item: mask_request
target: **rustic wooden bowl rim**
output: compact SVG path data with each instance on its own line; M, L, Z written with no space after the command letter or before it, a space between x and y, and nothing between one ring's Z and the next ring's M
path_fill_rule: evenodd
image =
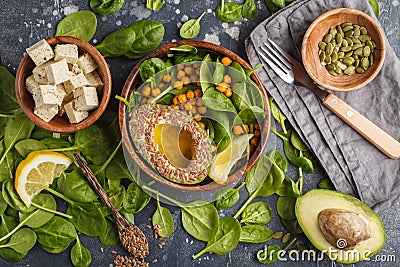
M264 128L263 128L262 132L265 136L261 139L257 148L247 164L229 176L228 180L223 184L219 184L212 182L202 185L185 185L172 182L163 177L140 156L136 151L130 140L129 130L126 126L125 118L127 109L125 104L121 102L119 105L119 123L123 141L126 149L132 158L146 174L156 181L171 188L181 190L194 192L205 191L211 191L220 189L238 181L243 177L243 173L247 173L256 163L262 154L267 142L271 122L270 109L267 94L265 89L257 75L252 74L252 79L258 86L261 92L265 106L265 110L267 115ZM171 47L177 47L181 45L191 45L201 49L204 49L216 52L220 54L228 56L233 60L238 62L246 69L251 69L251 66L239 56L226 48L204 41L182 40L184 41L175 42L164 45L151 53L138 62L131 72L126 81L121 94L123 98L128 99L132 90L139 80L140 76L139 72L140 64L145 60L154 57L164 57Z

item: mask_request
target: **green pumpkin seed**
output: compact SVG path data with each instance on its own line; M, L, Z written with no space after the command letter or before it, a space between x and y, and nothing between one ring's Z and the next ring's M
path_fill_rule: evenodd
M326 57L325 51L323 51L319 54L319 58L321 62L324 62L325 61L325 57Z
M354 55L362 55L363 53L363 49L364 48L360 47L355 50L354 51Z
M333 45L330 43L328 43L325 49L326 55L331 55L333 51Z
M359 67L360 61L359 59L356 59L354 64L353 64L357 69L358 65Z
M361 74L365 72L364 68L360 67L357 67L355 71L357 72L355 73Z
M354 73L355 71L355 67L353 66L348 66L343 72L348 75L350 75Z
M338 33L337 32L336 28L332 27L331 27L329 31L329 33L333 36L334 36Z
M357 44L361 44L361 41L358 39L354 37L352 38L353 44L353 45Z
M342 26L342 28L343 32L347 32L352 30L355 28L351 25L347 25L349 26Z
M328 71L333 70L335 70L335 65L331 63L332 64L327 64L326 67L328 70Z
M346 57L351 57L353 55L353 51L350 51L346 53L345 56Z
M289 233L285 233L287 234L283 235L282 239L282 243L286 243L290 240L291 234Z
M340 24L341 27L344 28L342 27L352 26L353 24L349 22L347 22Z
M338 33L342 34L343 37L343 31L341 27L340 26L339 24L336 28L337 32Z
M363 50L363 53L364 57L369 57L369 56L371 52L371 50L369 46L365 46Z
M357 38L360 36L361 32L360 33L360 28L359 27L355 27L354 30L354 37Z
M283 232L275 232L272 236L272 238L276 239L280 239L283 235Z
M332 62L336 62L338 59L338 55L337 51L333 51L331 55L331 58Z
M347 57L345 58L344 58L342 62L346 65L349 66L351 66L355 61L355 59L351 57Z
M362 68L364 68L366 70L369 66L370 65L369 62L368 58L363 58L360 63Z
M326 43L330 43L331 39L332 41L333 36L330 34L328 34L324 36L323 41Z
M321 50L325 50L325 48L327 44L325 42L321 42L319 43L319 47Z
M350 30L345 32L344 31L344 36L347 37L352 37L354 33L354 31Z
M345 57L345 53L343 52L339 52L337 53L338 55L338 59L344 58Z
M335 73L339 74L337 75L342 75L343 73L342 69L338 68L336 68L335 71Z
M347 47L348 45L348 41L346 39L342 39L341 46L343 47Z
M360 32L362 35L366 35L367 33L367 29L364 27L360 27Z
M372 41L371 40L367 40L366 43L367 46L370 47L371 52L374 48L374 45Z
M364 46L360 43L361 44L354 44L352 47L352 49L353 51L358 49Z
M339 33L337 33L335 37L336 44L341 45L343 40L343 36Z
M341 47L339 50L342 52L348 52L352 50L352 47L350 46L346 46L348 47Z
M370 35L364 34L359 36L359 40L362 42L366 42L367 40L371 40L371 37L369 36Z
M353 45L353 40L351 38L347 37L345 37L345 39L350 47L351 46Z
M331 56L330 55L326 55L324 62L327 64L330 64L331 62Z
M337 63L338 69L345 70L347 67L347 65L339 61Z
M372 52L369 57L369 62L371 67L374 62L374 58Z

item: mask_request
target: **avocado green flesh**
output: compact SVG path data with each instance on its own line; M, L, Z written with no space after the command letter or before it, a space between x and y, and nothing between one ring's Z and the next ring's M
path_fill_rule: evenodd
M351 196L331 190L319 189L312 189L304 195L297 198L296 207L296 216L301 227L312 244L318 249L326 254L332 259L338 262L349 264L364 260L371 257L384 247L386 239L385 229L379 216L361 201ZM344 209L353 212L357 214L366 221L369 227L371 235L368 239L359 243L351 250L345 250L339 249L328 242L319 227L318 222L318 214L323 210L330 208Z

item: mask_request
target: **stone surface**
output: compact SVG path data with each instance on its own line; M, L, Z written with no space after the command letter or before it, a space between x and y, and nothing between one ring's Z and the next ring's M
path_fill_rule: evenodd
M207 41L222 45L245 58L244 41L256 24L270 15L263 1L256 0L259 11L259 20L255 22L244 20L234 23L223 23L216 18L213 13L220 1L205 0L201 1L166 0L163 8L159 11L150 11L145 8L145 0L128 0L120 11L107 17L98 16L98 25L96 33L91 42L93 44L99 43L108 33L141 19L156 19L164 24L166 31L162 44L179 40L179 28L185 20L198 17L204 10L208 13L202 19L200 34L194 39ZM58 22L66 15L79 10L89 9L89 1L69 0L36 0L26 1L2 0L0 7L0 22L2 37L0 41L0 64L5 66L14 74L25 49L41 39L53 36ZM151 230L146 228L147 218L152 216L155 209L155 203L153 199L144 210L135 216L136 223L149 238L150 254L147 261L155 259L159 261L152 266L263 266L256 261L256 252L264 248L264 244L239 244L237 248L225 256L219 256L212 254L205 254L197 260L192 260L192 256L204 248L206 244L191 237L182 229L179 208L170 207L175 224L175 232L166 241L162 250L157 247L158 241L153 240ZM390 43L398 55L400 55L400 21L398 16L400 9L399 0L385 0L379 2L381 7L381 16L380 21ZM24 260L13 264L0 259L0 266L72 266L69 254L70 248L59 254L51 254L44 252L38 245L33 248ZM392 255L399 257L400 243L399 216L400 205L397 204L381 214L387 233L386 245L379 255L385 257ZM92 253L92 266L111 266L116 255L112 254L112 250L125 255L122 246L110 247L103 246L97 238L80 235L81 241ZM107 59L113 76L113 89L116 94L120 92L126 78L137 61L120 57ZM276 196L259 199L269 203L273 209L273 219L267 226L274 231L286 231L279 220L275 207ZM326 176L321 167L317 167L314 174L305 174L304 191L314 188L320 179ZM291 261L277 263L273 266L342 266L330 262L325 258L323 263L304 261ZM240 202L230 209L220 212L220 216L232 216L248 196L244 188L240 191L241 195ZM276 148L282 152L282 143L271 133L267 150ZM359 266L398 266L399 263L389 263L371 261L355 264ZM297 170L292 165L288 173L292 178L297 176ZM118 102L113 98L110 102L110 107L116 109ZM304 235L298 235L299 241L309 244ZM280 240L272 240L267 242L281 245ZM104 252L100 252L100 247L104 248ZM60 202L61 207L66 204Z

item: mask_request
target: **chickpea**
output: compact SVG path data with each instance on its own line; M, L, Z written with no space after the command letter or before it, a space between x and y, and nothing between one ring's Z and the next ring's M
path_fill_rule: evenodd
M190 79L192 83L200 81L199 80L199 76L194 74L192 74L191 76L190 74Z
M233 128L233 132L235 135L239 135L243 133L244 132L242 126L240 125L235 125Z
M153 89L151 94L153 98L154 97L158 97L156 96L160 95L161 91L159 88L154 88L156 89Z
M188 90L186 94L188 100L189 99L193 99L195 95L194 94L193 90Z
M145 86L144 88L143 86L142 93L144 96L150 96L151 90L152 89L148 86Z
M177 97L176 95L173 99L173 105L175 105L175 106L179 105L178 95Z
M194 83L198 86L201 86L201 82L199 81L198 81Z
M249 133L250 129L249 131L249 126L245 124L243 126L245 132L248 133Z
M250 154L253 154L255 152L256 148L256 146L250 144Z
M191 111L193 106L188 102L187 102L185 103L184 104L184 109L188 111Z
M178 97L179 103L183 103L187 101L187 99L186 94L179 94Z
M199 120L198 124L201 128L205 129L206 127L204 123L200 121Z
M182 70L178 70L177 74L177 78L180 79L181 79L185 76L186 76L185 72Z
M205 114L207 112L207 108L204 106L199 106L197 109L198 113L203 114Z
M226 97L231 97L233 93L231 89L229 88L227 88L227 89L224 93Z
M199 106L202 106L203 105L203 101L202 98L198 98L196 103L198 107Z
M196 68L194 69L199 68L200 68L201 63L200 62L196 62L194 63L193 64L193 68Z
M140 100L140 104L143 105L147 103L147 98L143 98Z
M225 83L221 83L217 85L216 89L221 92L224 93L227 89L229 86L229 85Z
M177 66L176 64L176 69L179 70L183 70L185 66L184 64L178 64Z
M170 74L166 74L164 75L162 80L167 83L169 83L171 80L171 75Z
M191 84L189 83L191 82L189 77L187 76L185 76L181 78L181 82L185 85Z
M256 129L253 134L255 135L253 136L260 138L261 135L260 130L258 130Z
M192 114L196 114L197 112L197 108L193 105L192 104L192 108L191 112Z
M183 88L183 83L181 81L178 81L174 82L174 88L178 89L179 90Z
M225 65L225 66L229 66L232 62L232 60L228 57L224 57L221 59L221 63Z
M195 74L199 76L200 74L200 68L196 68L195 70Z
M230 75L226 74L223 76L223 82L229 84L232 82L232 79Z
M254 146L257 146L259 142L260 139L257 137L252 137L250 140L250 144Z
M194 99L190 99L189 102L190 103L194 106L196 105L196 99L192 98Z
M195 92L195 97L198 98L200 98L202 95L202 90L200 89L195 89L194 94Z
M193 119L198 122L202 119L201 115L197 113L193 115Z
M184 68L184 73L185 71L186 75L190 75L194 73L194 71L193 67L189 66L188 66Z
M254 124L254 129L255 129L259 130L260 128L259 124Z
M149 104L155 99L151 97L147 99L147 104Z
M162 89L165 85L165 83L161 82L158 84L158 88Z

